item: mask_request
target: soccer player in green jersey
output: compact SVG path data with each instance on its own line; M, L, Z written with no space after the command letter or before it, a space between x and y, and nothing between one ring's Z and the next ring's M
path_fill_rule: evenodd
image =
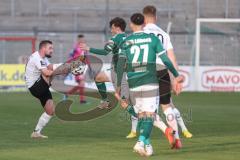
M160 58L157 58L157 74L159 81L160 100L160 104L162 108L162 110L166 118L166 122L167 122L169 126L173 128L175 132L175 135L174 133L176 143L175 145L175 149L179 149L183 147L182 146L180 138L178 132L178 125L179 125L182 131L183 135L187 138L191 138L193 136L192 135L188 130L181 116L180 112L175 106L173 103L171 96L171 89L175 89L178 84L171 83L171 79L167 69L162 62ZM163 47L166 51L169 58L175 67L177 69L179 68L178 67L175 55L173 50L173 46L171 42L169 34L168 34L159 27L156 24L157 20L156 7L150 5L143 7L143 13L145 20L145 24L143 30L147 33L151 33L157 36L162 43ZM134 138L136 135L137 121L136 119L132 119L132 124L131 131L128 136L130 138ZM164 130L164 126L162 127L161 121L156 121L156 126L162 130Z
M104 48L105 49L98 49L90 47L86 45L84 45L80 46L80 48L88 51L95 54L100 55L105 55L112 54L112 57L111 68L102 71L98 73L95 77L96 84L100 93L103 96L102 101L99 107L102 108L107 108L107 107L109 103L107 99L106 88L105 83L102 82L115 82L116 73L116 66L118 59L118 51L119 47L123 41L126 37L127 36L125 32L126 24L125 20L119 17L116 17L111 20L109 24L111 29L112 37L106 44ZM123 78L122 87L122 96L123 94L126 98L130 97L128 95L128 85L125 78L124 80Z
M119 54L119 47L123 42L126 37L126 35L124 32L126 27L126 23L122 18L116 17L117 18L113 18L110 22L110 26L111 30L113 36L105 46L104 49L99 49L91 48L85 45L82 46L82 48L96 54L100 55L104 55L111 54L113 55L112 64L112 65L114 69L110 69L106 71L101 72L96 76L95 80L97 81L104 82L115 81L116 74L116 70L117 62ZM154 122L155 126L157 123L162 125L163 131L171 146L172 147L175 143L175 141L173 135L174 132L172 128L166 126L164 122L160 120ZM125 80L126 76L125 74L121 83L121 96L123 96L128 99L129 99L129 88L126 79ZM134 126L138 124L137 117L133 109L134 108L129 108L128 112L131 114L132 123L132 130L134 129L136 130ZM136 136L136 132L135 130L134 136ZM127 138L131 138L128 135ZM113 78L114 80L112 80L112 76Z
M129 87L130 89L130 95L133 102L134 107L134 111L137 115L138 119L138 128L140 133L138 140L133 149L142 156L150 156L154 153L150 142L150 135L152 130L153 124L155 117L155 113L159 105L159 89L158 80L156 74L156 58L157 56L161 58L163 62L173 74L175 78L175 81L179 83L183 81L183 77L180 76L167 56L166 52L163 48L159 39L155 35L151 34L144 33L142 28L144 23L144 16L140 13L136 13L131 16L130 28L133 30L133 34L127 37L122 44L119 50L119 58L117 66L117 85L118 87L116 93L119 97L120 88L122 80L123 74L125 71L127 74Z

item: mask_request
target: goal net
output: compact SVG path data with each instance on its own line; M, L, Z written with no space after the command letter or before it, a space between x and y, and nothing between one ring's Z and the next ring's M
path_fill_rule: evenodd
M34 37L13 37L7 36L9 37L0 37L0 92L13 91L26 91L24 77L25 68L25 64L27 60L27 58L34 50L35 52L35 44L36 38Z
M240 28L240 19L196 19L196 47L195 62L193 78L194 82L195 90L202 91L240 91Z
M34 37L22 37L24 36L18 37L9 37L11 36L5 37L1 37L0 35L0 56L1 58L0 63L3 64L14 64L23 63L25 62L25 58L35 51L35 46L36 38Z
M217 66L215 65L228 66L239 66L240 64L240 19L197 19L196 24L196 54L195 61L196 65Z

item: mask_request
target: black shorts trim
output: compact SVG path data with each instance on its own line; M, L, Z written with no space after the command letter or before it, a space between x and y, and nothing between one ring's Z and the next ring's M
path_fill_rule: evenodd
M29 88L29 90L32 95L40 100L42 106L44 107L47 101L47 100L52 99L52 95L49 89L49 85L47 83L43 78L41 75L38 80L34 83L32 87Z
M170 77L168 71L168 69L164 69L164 70L157 71L157 75L159 82L159 90L160 100L159 98L160 102L158 103L163 104L169 104L171 99L171 82Z

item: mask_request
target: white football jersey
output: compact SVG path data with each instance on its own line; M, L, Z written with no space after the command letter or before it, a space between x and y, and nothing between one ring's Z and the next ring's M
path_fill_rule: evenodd
M172 42L171 44L170 36L168 34L155 24L147 24L143 29L145 33L152 33L157 36L162 43L163 49L167 51L167 50L172 49L173 49ZM161 58L160 59L157 55L156 62L157 70L160 70L166 68L161 66L165 66L162 61Z
M50 63L46 57L44 58L43 58L40 56L38 51L35 52L31 55L29 56L28 61L26 65L25 72L25 76L26 84L28 88L32 87L35 82L37 81L41 74L41 69L47 68L47 67Z

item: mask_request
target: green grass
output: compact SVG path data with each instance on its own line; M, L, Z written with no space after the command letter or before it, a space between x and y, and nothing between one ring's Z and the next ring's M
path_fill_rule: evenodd
M0 93L0 160L67 160L88 160L102 159L107 160L126 160L143 159L132 152L132 148L137 139L127 140L125 138L130 128L130 121L124 111L118 108L105 116L97 119L85 122L68 122L62 121L55 117L51 121L43 132L50 137L46 140L33 140L29 138L30 134L34 128L37 121L42 111L41 104L27 93ZM155 151L155 155L148 159L159 159L164 160L168 159L177 160L231 160L240 160L240 106L239 93L184 93L180 96L174 97L175 103L181 111L187 123L188 128L195 136L191 139L182 138L184 147L182 150L170 150L167 141L159 130L155 128L152 135L152 143ZM76 101L71 110L77 112L85 110L95 106L98 102L97 100L88 98L89 104L80 106L77 102L77 97L72 97ZM53 94L56 101L62 97L58 94Z

